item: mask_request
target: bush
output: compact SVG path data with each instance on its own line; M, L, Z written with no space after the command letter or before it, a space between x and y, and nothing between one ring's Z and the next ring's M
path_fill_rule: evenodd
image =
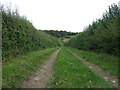
M99 19L92 23L92 25L90 25L82 32L75 36L76 37L71 38L70 42L66 43L66 45L79 49L86 50L93 50L93 51L109 53L111 54L118 55L118 41L120 41L120 38L118 34L120 31L120 11L117 6L118 5L112 4L114 5L109 6L109 10L104 13L102 17L102 18Z

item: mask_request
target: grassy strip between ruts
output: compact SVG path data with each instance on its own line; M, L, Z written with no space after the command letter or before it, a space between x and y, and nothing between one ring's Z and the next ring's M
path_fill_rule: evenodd
M54 74L54 81L49 84L49 87L60 88L110 88L113 87L109 85L107 81L106 81L96 73L90 69L83 63L72 55L65 47L63 47L58 55L58 57L54 66L55 71Z
M4 63L3 68L3 80L2 84L3 88L19 88L23 81L31 75L38 69L36 68L39 68L44 61L48 59L53 51L57 49L58 48L52 48L48 49L37 51L30 53L27 55L16 58L14 58L10 60L7 61L9 62Z
M118 76L118 57L111 55L99 53L89 51L85 51L79 50L72 48L69 49L71 50L78 55L86 59L86 60L91 62L99 66L103 69L109 73L114 76Z

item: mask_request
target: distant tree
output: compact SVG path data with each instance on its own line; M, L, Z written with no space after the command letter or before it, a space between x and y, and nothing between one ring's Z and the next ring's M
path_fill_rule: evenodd
M67 36L72 36L77 34L79 33L70 32L64 31L52 30L43 30L43 32L44 32L58 38L63 38Z

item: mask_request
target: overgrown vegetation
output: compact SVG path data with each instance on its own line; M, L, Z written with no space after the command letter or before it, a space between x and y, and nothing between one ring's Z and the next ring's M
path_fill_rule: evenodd
M86 59L86 60L95 64L100 67L104 70L111 75L116 76L117 78L118 74L118 62L120 59L118 59L118 57L112 55L99 53L88 51L78 50L74 48L69 48L69 49L81 57Z
M102 17L102 18L99 19L93 22L91 26L90 24L84 31L79 33L79 34L74 37L71 38L70 42L66 43L66 45L79 49L84 50L90 50L98 52L102 52L111 54L118 55L118 51L120 51L118 47L118 41L120 41L120 37L119 37L118 33L120 33L120 10L119 10L117 5L113 4L114 5L109 6L109 10L104 13Z
M50 87L59 88L110 88L113 87L109 85L108 82L107 82L101 77L96 73L93 71L83 63L75 57L68 51L67 52L67 48L63 47L58 55L55 65L54 64L55 76L54 80L51 84L47 85Z
M72 36L77 34L79 33L71 32L64 31L52 30L43 30L43 32L47 32L46 33L58 38L62 38L60 39L65 38L69 38L67 37Z
M48 49L37 51L33 51L35 52L28 53L28 55L24 55L24 56L22 55L21 57L13 58L8 61L4 63L3 64L2 72L3 76L2 75L3 80L2 84L3 88L17 88L21 87L21 85L23 82L24 81L36 71L37 69L38 68L46 61L53 51L57 49L58 48L50 48L52 49Z
M31 22L26 19L26 17L24 17L20 16L17 10L16 8L16 10L12 10L11 7L7 7L7 9L4 5L0 7L2 14L2 42L3 40L2 44L2 48L3 54L2 52L3 57L3 61L5 57L6 58L18 55L19 54L26 54L24 53L34 51L47 48L51 47L55 47L61 44L59 44L59 39L56 38L49 35L45 33L40 30L38 30L33 26Z

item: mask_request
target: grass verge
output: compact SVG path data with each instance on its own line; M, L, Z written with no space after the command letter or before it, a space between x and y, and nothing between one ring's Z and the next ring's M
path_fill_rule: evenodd
M54 81L49 84L49 87L60 88L110 88L113 87L109 85L108 82L107 82L101 77L96 73L90 69L83 63L75 57L68 51L67 50L65 47L63 47L58 55L56 62L54 66L55 71L54 74Z
M86 60L91 62L97 65L102 68L102 69L106 71L110 74L114 76L118 76L118 57L112 55L100 53L93 52L89 51L85 51L79 50L72 48L69 49L78 55L86 59Z
M2 84L3 88L19 88L21 85L23 81L24 81L38 69L44 61L48 59L48 58L54 50L58 49L56 48L52 48L48 49L37 51L30 53L27 55L16 58L11 59L4 63L2 72L3 76L3 80Z

